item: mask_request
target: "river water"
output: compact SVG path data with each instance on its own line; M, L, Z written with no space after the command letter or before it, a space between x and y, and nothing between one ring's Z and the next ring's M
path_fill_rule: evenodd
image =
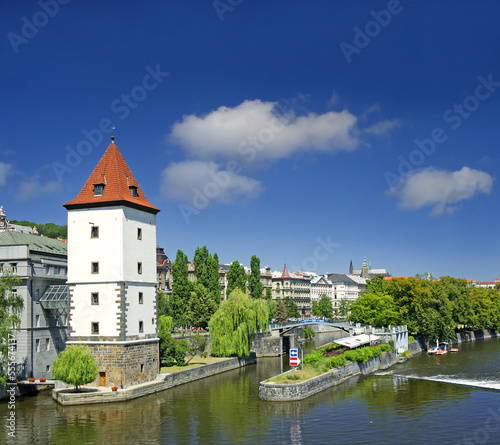
M356 377L343 384L301 401L286 403L260 401L258 397L258 382L281 372L279 358L260 358L256 364L125 403L64 407L51 400L50 391L35 396L18 398L15 409L16 425L16 440L7 435L8 408L6 403L0 404L0 416L4 420L0 426L0 443L39 444L315 444L500 444L500 338L459 345L460 352L437 357L421 354L403 364L369 377Z

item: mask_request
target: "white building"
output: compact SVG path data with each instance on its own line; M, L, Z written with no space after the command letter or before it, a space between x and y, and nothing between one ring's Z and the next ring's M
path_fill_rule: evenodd
M359 295L359 288L358 284L352 279L348 276L344 274L329 274L328 277L331 282L333 286L334 300L334 310L337 310L339 306L340 300L347 299L345 300L353 301L357 299Z
M82 343L89 346L99 365L98 386L126 386L146 382L155 378L159 369L159 356L157 327L156 274L156 214L160 211L148 202L117 147L112 141L77 197L64 205L68 211L68 281L70 308L69 325L70 331L68 344Z

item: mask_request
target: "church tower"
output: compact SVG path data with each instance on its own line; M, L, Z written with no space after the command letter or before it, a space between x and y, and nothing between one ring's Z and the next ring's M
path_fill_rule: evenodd
M96 383L100 386L128 386L154 380L159 370L159 342L157 326L156 277L156 215L160 210L149 203L117 147L112 136L112 141L77 197L63 206L68 210L68 283L70 310L68 344L86 344L90 349L100 368Z
M365 257L362 264L361 275L361 277L365 278L369 278L369 269L368 264Z

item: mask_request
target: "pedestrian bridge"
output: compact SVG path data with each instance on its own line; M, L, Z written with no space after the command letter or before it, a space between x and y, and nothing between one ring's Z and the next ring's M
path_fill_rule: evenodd
M349 332L356 327L348 322L341 322L332 320L314 319L307 319L299 321L293 321L285 323L279 324L270 324L271 331L277 332L282 335L296 328L303 327L310 325L321 325L339 329L349 333Z

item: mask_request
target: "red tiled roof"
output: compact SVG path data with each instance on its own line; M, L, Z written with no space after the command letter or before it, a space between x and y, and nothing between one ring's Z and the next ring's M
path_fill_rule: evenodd
M123 205L139 209L154 214L158 213L160 210L149 203L139 186L126 162L113 141L109 146L80 192L77 197L63 205L67 210L71 209ZM101 196L94 196L94 184L104 184L104 189ZM137 198L132 195L130 187L137 187Z
M281 279L282 278L290 278L290 276L288 272L286 264L284 265L284 269L282 275Z

